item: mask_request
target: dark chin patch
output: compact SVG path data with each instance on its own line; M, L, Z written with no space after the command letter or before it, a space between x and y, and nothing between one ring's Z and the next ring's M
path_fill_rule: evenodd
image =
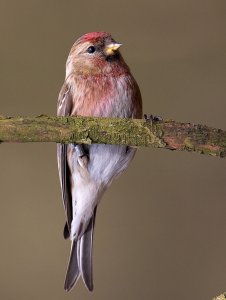
M111 62L113 62L119 60L120 56L120 54L116 52L115 54L106 56L106 61Z

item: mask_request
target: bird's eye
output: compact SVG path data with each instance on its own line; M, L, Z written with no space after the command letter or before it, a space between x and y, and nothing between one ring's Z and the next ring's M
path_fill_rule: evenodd
M90 46L87 50L88 53L91 54L95 52L96 50L94 46Z

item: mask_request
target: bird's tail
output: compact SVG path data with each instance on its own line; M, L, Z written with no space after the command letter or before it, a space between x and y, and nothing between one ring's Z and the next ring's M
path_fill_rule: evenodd
M96 209L95 207L94 213L85 232L79 240L73 240L72 242L70 255L67 272L65 280L64 288L66 291L70 291L76 283L80 275L81 275L86 286L89 291L93 291L93 284L92 263L92 259L93 237L94 226L95 222Z

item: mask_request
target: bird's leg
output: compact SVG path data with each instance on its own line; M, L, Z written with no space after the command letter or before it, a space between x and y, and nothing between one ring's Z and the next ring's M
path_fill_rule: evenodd
M163 119L161 116L155 116L151 114L150 115L144 114L144 118L146 122L148 122L152 124L156 122L160 122L164 120Z
M88 163L89 159L88 154L86 153L84 148L82 144L75 144L75 150L77 154L78 158L78 162L81 167L83 168L87 168Z

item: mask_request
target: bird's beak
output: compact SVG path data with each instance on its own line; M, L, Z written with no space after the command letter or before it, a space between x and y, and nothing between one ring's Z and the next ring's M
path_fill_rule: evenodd
M112 43L110 44L105 47L105 51L107 55L112 55L123 45L120 43Z

